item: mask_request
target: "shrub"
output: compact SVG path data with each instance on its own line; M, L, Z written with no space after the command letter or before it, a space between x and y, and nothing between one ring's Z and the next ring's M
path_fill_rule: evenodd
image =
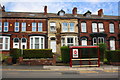
M14 49L10 49L10 55L12 58L16 58L16 59L20 57L21 55L22 57L21 53L21 49L13 48Z
M70 60L70 50L68 46L65 46L61 47L61 55L63 63L68 63Z
M100 61L102 61L103 63L105 56L105 52L107 48L107 45L105 43L102 43L98 44L98 45L100 49Z
M110 62L120 62L120 50L116 50L114 51L106 51L106 57L109 63Z
M24 49L23 52L23 58L30 58L28 59L33 58L52 58L53 56L52 50L50 49Z
M18 59L21 55L22 57L21 53L21 49L18 49L14 48L10 50L10 55L12 58L13 65L14 63L15 65L17 61L17 57Z

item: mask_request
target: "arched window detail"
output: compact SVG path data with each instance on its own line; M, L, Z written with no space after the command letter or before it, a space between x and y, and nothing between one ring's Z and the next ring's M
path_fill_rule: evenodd
M82 38L81 40L81 44L82 46L86 46L87 44L87 38Z
M115 50L115 42L116 38L114 37L109 37L110 46L110 50Z
M27 49L27 39L26 38L22 38L21 41L21 49Z
M13 41L13 48L18 48L19 50L19 38L14 38Z

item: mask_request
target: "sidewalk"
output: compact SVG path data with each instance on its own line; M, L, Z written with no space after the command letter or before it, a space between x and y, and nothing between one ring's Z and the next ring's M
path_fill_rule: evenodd
M64 66L45 66L47 65L41 66L20 66L16 65L18 66L11 65L9 66L2 66L2 69L12 69L10 70L15 69L20 70L18 69L22 70L20 69L27 70L119 70L119 66L105 65L98 67L76 67L72 68L74 67Z

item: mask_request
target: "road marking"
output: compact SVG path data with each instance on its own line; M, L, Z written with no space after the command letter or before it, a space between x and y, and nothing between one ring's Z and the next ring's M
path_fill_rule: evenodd
M96 71L86 71L88 70L84 71L85 70L81 71L78 72L82 73L100 73Z
M113 70L104 70L104 72L117 72L119 71Z

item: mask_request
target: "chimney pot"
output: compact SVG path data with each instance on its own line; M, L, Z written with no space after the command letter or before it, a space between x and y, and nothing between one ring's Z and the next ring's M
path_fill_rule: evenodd
M75 6L72 11L73 16L74 15L77 15L77 8Z
M101 16L102 18L103 14L103 9L99 9L101 10L98 10L98 16Z
M44 9L44 15L47 15L47 6L45 6Z

